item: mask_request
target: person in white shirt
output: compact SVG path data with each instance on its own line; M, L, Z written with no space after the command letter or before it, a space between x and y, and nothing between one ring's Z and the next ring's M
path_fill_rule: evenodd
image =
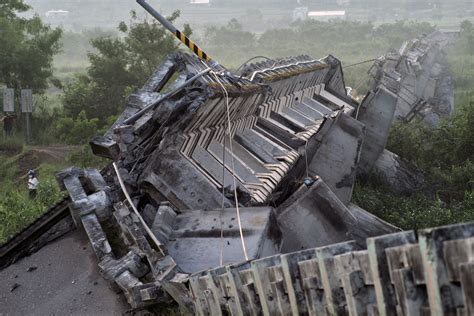
M28 173L28 186L29 194L30 198L35 198L37 194L37 190L39 183L38 179L37 179L34 171L32 170L31 169Z

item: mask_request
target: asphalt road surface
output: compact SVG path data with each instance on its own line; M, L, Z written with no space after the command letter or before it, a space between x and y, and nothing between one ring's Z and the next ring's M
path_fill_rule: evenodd
M121 315L130 308L122 295L114 293L98 273L97 260L90 246L87 238L83 232L77 230L43 248L38 252L1 271L0 272L0 315L68 315L72 314L91 315Z

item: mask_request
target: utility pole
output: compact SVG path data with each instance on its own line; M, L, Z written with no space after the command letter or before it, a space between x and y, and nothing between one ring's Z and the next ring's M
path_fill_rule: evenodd
M14 113L15 111L14 105L15 103L14 93L14 89L10 88L5 88L3 91L3 111L7 116L3 118L3 139L6 140L6 138L11 136L11 132L13 128L13 118L9 117L10 113Z
M26 142L28 145L31 141L31 123L30 121L33 108L32 91L31 89L22 89L21 92L21 111L26 114Z

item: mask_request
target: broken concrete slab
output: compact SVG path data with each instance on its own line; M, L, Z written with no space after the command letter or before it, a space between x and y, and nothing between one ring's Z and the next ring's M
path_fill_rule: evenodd
M362 241L369 237L394 232L397 228L389 224L382 221L376 217L353 205L349 208L345 206L322 180L319 179L309 187L303 185L293 198L294 200L291 204L286 204L278 210L278 222L281 229L283 237L282 252L285 253L327 245L349 240L356 239Z
M392 191L398 194L408 194L418 192L423 189L425 182L425 178L423 174L416 166L412 165L397 155L387 150L384 150L376 162L373 171L390 189Z
M235 208L209 211L187 211L175 217L172 232L166 244L169 253L184 272L191 273L204 270L218 266L221 256L224 263L235 263L245 260L239 229L238 216ZM252 260L278 253L280 249L281 235L272 208L257 208L240 208L240 222L248 258Z

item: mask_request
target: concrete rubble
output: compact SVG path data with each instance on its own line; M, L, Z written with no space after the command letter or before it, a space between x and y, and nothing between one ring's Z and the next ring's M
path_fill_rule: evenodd
M369 72L374 80L373 86L381 84L391 88L396 93L398 98L395 111L395 117L401 120L410 121L418 117L431 126L437 125L441 119L449 116L454 111L454 96L453 81L446 58L444 48L452 43L455 39L456 34L436 31L430 34L405 42L398 51L392 51L379 58ZM389 82L394 78L399 81L399 86L394 89Z
M434 315L440 311L469 314L474 312L474 304L468 294L474 290L472 277L474 225L467 224L418 232L403 232L353 204L351 199L357 172L370 172L384 155L389 130L400 108L401 77L383 74L360 105L347 95L341 64L333 55L319 60L306 56L274 60L249 65L236 75L221 66L210 66L185 53L176 53L166 59L142 89L131 95L123 113L105 135L91 140L92 152L115 162L101 171L70 168L58 174L58 180L71 198L70 210L75 223L87 233L97 258L101 273L114 289L123 292L132 308L139 309L162 303L177 302L182 314L223 315L350 314L417 314L428 310Z
M378 146L377 150L370 151L374 154L375 162L366 166L362 165L362 173L375 172L395 192L399 194L418 192L423 188L424 178L420 170L404 161L401 157L383 148L386 143L380 144L372 141L371 133L386 135L394 119L408 123L416 119L435 127L441 119L449 117L454 109L454 93L453 80L449 70L449 66L443 49L455 40L457 34L437 31L430 34L405 42L398 51L391 51L377 60L369 71L369 75L373 78L371 89L365 98L371 98L375 97L372 91L381 85L397 96L393 104L385 100L383 108L378 108L373 112L367 113L362 104L358 118L368 126L372 127L367 134L369 146ZM378 121L383 118L383 122Z

